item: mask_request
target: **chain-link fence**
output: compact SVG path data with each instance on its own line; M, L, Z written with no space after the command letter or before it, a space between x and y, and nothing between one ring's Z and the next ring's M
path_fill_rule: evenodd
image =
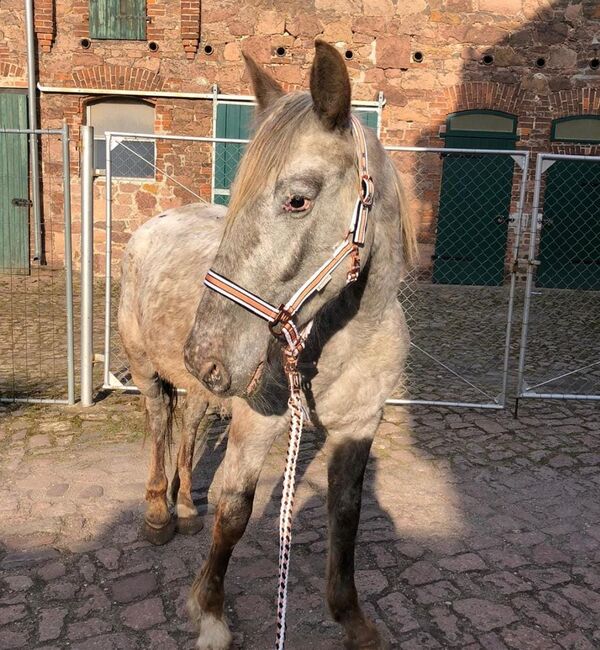
M516 259L524 206L529 156L526 152L388 147L402 180L407 196L408 212L418 226L421 257L418 269L402 284L400 293L411 332L411 346L403 384L390 403L415 403L502 408L506 401L511 344L511 330L516 292Z
M600 399L600 157L541 154L537 158L531 227L529 231L528 273L525 298L519 367L518 398Z
M74 402L74 371L73 296L71 258L70 183L68 132L66 127L60 130L31 131L24 129L0 129L0 401L53 402ZM30 146L38 147L41 183L37 190L38 174L32 174L29 162Z
M510 328L515 290L514 263L525 193L528 154L524 152L404 148L389 148L405 187L411 216L419 225L419 237L424 254L418 271L400 285L399 293L407 314L412 336L411 351L404 384L398 389L395 400L501 408L505 401L510 340ZM137 226L162 210L196 201L227 203L230 186L246 141L182 136L149 136L107 133L103 162L106 172L106 289L104 353L104 388L130 388L130 379L116 328L119 265L122 249Z

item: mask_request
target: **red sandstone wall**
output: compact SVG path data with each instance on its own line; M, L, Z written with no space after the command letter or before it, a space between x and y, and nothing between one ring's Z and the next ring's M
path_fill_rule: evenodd
M382 115L382 141L388 144L444 145L439 135L448 113L472 108L502 110L519 115L519 147L548 151L551 120L568 114L600 113L600 72L589 69L589 59L600 54L592 39L600 33L600 4L595 0L295 0L284 3L255 0L242 4L233 0L204 0L200 13L200 0L149 0L147 41L92 41L90 49L82 49L80 39L88 37L88 0L36 0L36 28L41 84L51 86L122 88L151 91L164 90L208 92L215 82L223 93L250 93L241 58L242 49L270 68L273 75L288 89L305 88L316 35L354 54L348 63L355 98L374 100L381 89L388 100ZM131 229L158 210L192 199L159 175L156 183L121 183L116 190L115 219L116 258ZM22 1L4 0L0 6L0 87L22 87L25 82L25 55ZM86 95L41 94L41 125L57 128L65 118L73 130L72 158L74 216L78 213L79 195L77 138L79 126L84 122ZM211 134L210 102L157 99L156 132ZM206 149L179 146L177 151L160 144L158 161L170 165L175 175L206 193L209 182L210 157ZM424 261L429 258L433 248L439 167L434 161L418 173L428 184L419 200L419 226ZM96 180L97 246L103 246L103 179ZM563 152L593 152L592 148L562 147ZM416 158L405 163L409 183L411 166L421 165ZM481 64L484 53L494 55L492 66ZM415 50L425 55L422 64L412 61ZM156 41L160 49L154 53L148 49L148 41ZM537 57L547 59L543 70L535 67ZM214 53L208 57L203 50L205 44L213 45ZM282 45L287 53L281 58L274 51ZM97 265L101 267L104 259L98 248Z

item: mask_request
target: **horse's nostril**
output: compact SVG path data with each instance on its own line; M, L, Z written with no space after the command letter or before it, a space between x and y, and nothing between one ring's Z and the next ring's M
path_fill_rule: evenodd
M215 393L223 393L229 388L231 379L229 374L221 362L215 359L210 359L203 364L200 370L200 378L204 385L210 390Z

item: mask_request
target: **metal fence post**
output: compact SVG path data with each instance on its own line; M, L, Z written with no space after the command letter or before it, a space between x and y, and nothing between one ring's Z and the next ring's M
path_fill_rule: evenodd
M93 389L93 182L94 160L94 128L89 126L81 126L82 137L81 148L82 153L81 166L81 313L81 405L86 407L94 404L92 395Z
M64 242L66 285L66 314L67 322L66 326L67 342L67 380L68 402L72 406L75 402L75 379L74 356L74 331L73 308L73 279L72 256L71 205L69 133L69 128L65 120L63 124L62 137L63 177L64 225Z
M523 313L521 327L521 336L518 367L517 382L517 391L515 407L515 412L518 412L518 400L522 395L524 388L524 373L528 334L530 306L533 287L534 265L536 251L537 231L539 220L541 187L544 168L544 155L539 153L536 162L534 181L534 193L529 228L529 248L527 260L527 271Z

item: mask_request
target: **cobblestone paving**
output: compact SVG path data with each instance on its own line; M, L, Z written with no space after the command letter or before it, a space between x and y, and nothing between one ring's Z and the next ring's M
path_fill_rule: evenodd
M368 611L393 648L575 649L600 648L600 410L592 404L524 404L518 421L506 413L485 413L417 407L388 410L377 437L368 472L357 553L358 582ZM213 424L208 453L202 454L195 473L199 508L208 513L206 529L195 537L177 537L163 548L150 547L139 536L147 451L142 446L142 420L136 398L112 395L89 410L30 406L0 410L0 648L97 650L193 648L194 636L183 607L189 585L208 548L211 509L219 484L218 466L224 453L224 423ZM329 619L323 600L326 537L325 504L326 446L316 433L305 433L301 456L290 591L288 650L342 648L341 632ZM235 648L263 650L273 646L277 541L276 528L284 439L271 452L258 489L255 511L245 537L234 553L227 579L227 615L235 632Z

